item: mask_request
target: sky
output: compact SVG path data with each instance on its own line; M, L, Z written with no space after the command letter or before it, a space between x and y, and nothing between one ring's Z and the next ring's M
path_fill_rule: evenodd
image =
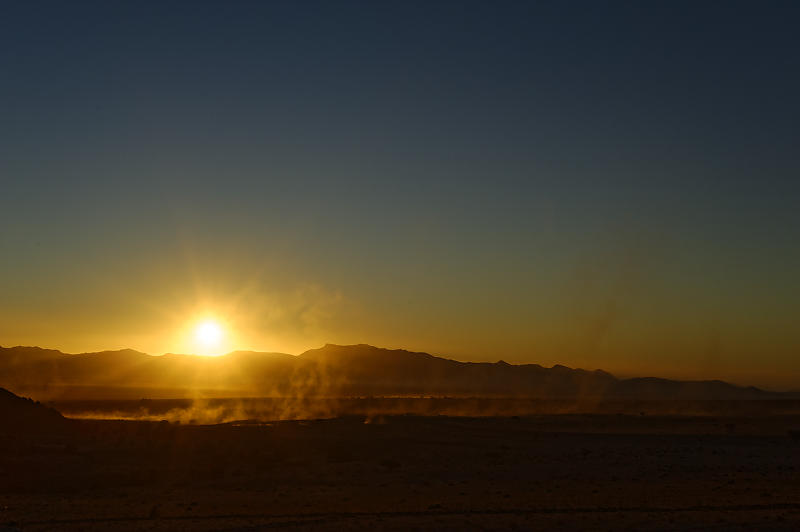
M0 17L0 345L37 345L75 352L131 348L155 354L192 351L190 328L200 319L214 319L225 329L225 348L297 353L327 343L360 343L420 350L464 360L555 363L632 375L722 379L780 389L800 389L800 149L800 32L800 5L794 2L297 2L3 2Z

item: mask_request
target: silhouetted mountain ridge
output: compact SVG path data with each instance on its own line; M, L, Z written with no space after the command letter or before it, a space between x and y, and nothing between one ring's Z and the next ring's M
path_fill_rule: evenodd
M570 398L677 399L756 399L782 396L752 387L742 387L719 381L678 381L653 377L620 379L605 371L576 369L557 364L549 368L536 364L513 365L501 360L497 362L464 362L401 349L384 349L365 344L349 345L327 344L320 348L309 350L297 356L284 353L237 351L218 357L205 357L181 354L154 356L128 349L93 353L65 354L55 350L27 347L0 348L0 385L23 390L64 386L135 387L154 389L221 390L249 395L276 396L352 396L433 395L534 397L552 399Z

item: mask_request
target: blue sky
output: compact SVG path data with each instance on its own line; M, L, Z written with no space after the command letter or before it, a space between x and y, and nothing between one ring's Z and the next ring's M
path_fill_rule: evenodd
M177 326L200 307L237 316L237 347L295 352L326 342L361 342L428 350L461 358L562 363L626 372L712 376L785 385L800 376L796 360L800 341L792 317L797 315L800 220L797 142L800 84L799 8L792 2L499 2L300 2L8 2L0 15L0 183L0 344L36 343L73 350L132 347L156 353L181 348Z

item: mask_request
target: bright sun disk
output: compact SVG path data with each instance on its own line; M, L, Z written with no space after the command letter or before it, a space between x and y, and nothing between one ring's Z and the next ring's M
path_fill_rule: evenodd
M198 324L195 329L194 334L196 342L202 347L207 349L211 349L219 346L223 336L223 331L220 325L216 321L207 320Z

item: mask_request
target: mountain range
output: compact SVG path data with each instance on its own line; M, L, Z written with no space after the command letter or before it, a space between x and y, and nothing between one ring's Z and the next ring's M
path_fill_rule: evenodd
M0 386L39 398L74 397L110 398L124 396L126 391L137 397L185 397L200 393L210 396L250 396L337 397L429 395L444 396L526 397L549 399L585 398L639 400L742 400L780 398L783 394L734 385L721 381L678 381L651 377L620 379L602 370L589 371L557 365L548 368L535 364L512 365L505 362L461 362L424 353L379 348L368 345L328 345L299 354L236 351L219 357L172 354L153 356L129 349L78 354L69 354L37 347L0 347Z

